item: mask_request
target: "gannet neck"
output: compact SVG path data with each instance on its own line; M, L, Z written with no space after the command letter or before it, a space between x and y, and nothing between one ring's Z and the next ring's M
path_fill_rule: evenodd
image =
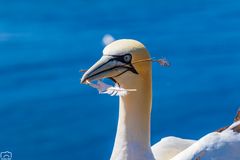
M129 78L128 82L121 83L124 88L133 88L138 90L135 92L129 92L126 96L120 97L119 115L117 131L115 141L114 148L112 153L111 160L150 160L154 159L151 149L150 140L150 118L152 98L152 87L151 70L151 66L149 63L146 69L147 71L143 74L138 76L134 76Z

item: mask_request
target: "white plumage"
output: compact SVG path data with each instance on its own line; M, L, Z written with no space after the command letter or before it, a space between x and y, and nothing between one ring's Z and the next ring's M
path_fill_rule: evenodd
M238 133L240 129L233 129L240 126L240 121L236 122L222 132L213 132L205 136L198 141L183 139L175 137L168 137L164 138L159 142L151 147L150 142L150 121L152 98L152 77L151 58L144 45L137 41L125 39L114 41L105 47L102 58L87 71L83 76L80 83L87 83L93 87L98 89L99 93L106 93L112 95L119 95L119 115L117 131L113 151L111 156L111 160L193 160L240 160L240 134ZM90 83L91 81L103 79L104 78L112 78L118 85L114 87L106 84L99 80L97 84Z

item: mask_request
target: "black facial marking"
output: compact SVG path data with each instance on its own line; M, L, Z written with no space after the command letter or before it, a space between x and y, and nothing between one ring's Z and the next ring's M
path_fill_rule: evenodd
M112 77L109 77L109 79L116 83L118 82Z
M121 62L127 64L131 64L132 57L131 54L127 54L123 55L109 55L115 58L113 58L113 59Z
M114 58L110 60L116 60L121 62L125 64L130 66L131 67L127 67L125 68L129 69L124 72L122 73L124 73L129 70L130 71L136 74L138 74L138 73L137 71L131 63L132 59L132 55L128 53L124 55L107 55L112 57Z
M132 64L130 64L131 68L130 66L129 70L136 74L138 74L137 70L136 70Z
M112 77L109 77L110 81L111 80L119 86L121 85Z

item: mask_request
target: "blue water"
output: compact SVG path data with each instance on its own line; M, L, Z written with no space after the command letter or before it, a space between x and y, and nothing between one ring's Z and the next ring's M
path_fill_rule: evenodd
M156 64L153 65L153 101L152 124L152 140L153 144L165 136L172 135L196 139L231 122L240 103L240 0L234 0L167 0L154 1L128 0L114 1L106 0L100 1L88 0L69 1L51 0L34 1L28 0L0 0L0 127L0 152L8 150L12 152L15 160L55 160L76 159L80 160L97 159L101 160L109 158L113 144L117 122L118 108L118 98L105 95L98 95L97 91L87 86L79 84L79 79L82 75L78 71L89 67L100 57L103 47L101 40L104 35L108 33L113 35L116 39L125 38L137 39L145 44L153 57L167 57L172 64L171 68L163 68Z

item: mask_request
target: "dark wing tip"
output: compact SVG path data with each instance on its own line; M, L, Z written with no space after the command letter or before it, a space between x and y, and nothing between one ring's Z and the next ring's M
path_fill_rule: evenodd
M237 113L234 119L234 122L240 121L240 108L239 108ZM240 133L240 124L238 125L231 129L235 132ZM217 132L221 132L227 129L229 126L228 126L221 128L215 131Z
M234 119L234 122L240 121L240 109L239 107L237 114ZM240 124L236 126L232 129L234 132L240 133Z
M240 108L239 108L237 113L234 119L234 122L240 121Z

